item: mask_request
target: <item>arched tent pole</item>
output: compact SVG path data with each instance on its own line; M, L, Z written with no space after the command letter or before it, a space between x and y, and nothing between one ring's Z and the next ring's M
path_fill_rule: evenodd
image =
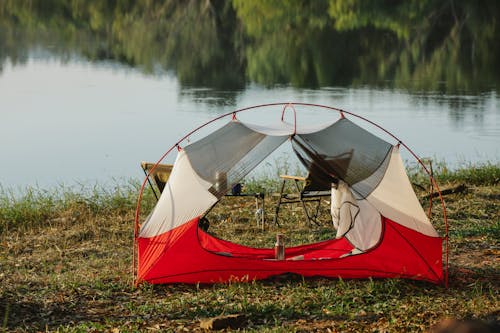
M364 117L345 110L333 107L310 103L304 103L280 102L278 103L271 103L258 105L244 108L229 112L216 117L197 127L184 136L165 152L150 170L144 180L141 186L138 198L135 216L133 252L133 265L134 285L136 285L136 268L137 240L139 229L139 220L142 197L145 187L150 176L155 169L170 152L190 136L206 126L230 115L234 121L237 113L254 109L273 106L283 105L281 120L284 120L284 112L288 107L292 107L294 114L294 134L296 131L296 111L294 106L307 106L333 110L339 112L341 118L345 118L345 113L364 121L381 130L394 139L398 144L403 146L417 161L423 169L428 175L431 182L435 187L440 199L443 211L443 218L445 226L445 287L448 287L449 246L448 238L448 224L445 203L438 185L434 177L422 161L408 146L392 133L376 123Z

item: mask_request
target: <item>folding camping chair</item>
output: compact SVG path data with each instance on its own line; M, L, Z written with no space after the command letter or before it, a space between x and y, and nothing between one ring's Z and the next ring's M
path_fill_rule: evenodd
M313 222L313 223L318 224L317 219L320 212L321 198L331 196L331 188L328 188L312 181L309 173L308 176L304 177L288 175L280 175L282 182L278 200L275 209L274 223L279 226L278 219L281 205L288 204L301 203L302 208L309 223ZM284 193L287 181L291 181L295 182L293 187L296 193ZM308 203L315 203L311 209L308 209Z
M150 175L147 180L157 200L158 200L159 196L156 192L154 187L151 181L152 178L155 185L160 194L162 193L165 187L167 181L172 171L173 165L169 164L158 164ZM141 166L146 176L148 175L155 165L155 163L145 162L141 162Z
M331 196L331 190L332 184L338 183L338 178L336 174L341 175L345 173L352 158L354 150L352 149L336 155L331 154L327 155L321 155L308 148L307 146L296 141L299 153L297 155L304 165L308 165L308 173L306 177L283 175L279 175L282 179L282 184L275 210L274 223L279 226L278 221L279 211L282 204L286 204L301 203L308 222L318 224L317 219L320 212L321 198ZM284 193L286 182L292 180L294 183L295 194ZM311 212L307 207L311 202L316 203Z

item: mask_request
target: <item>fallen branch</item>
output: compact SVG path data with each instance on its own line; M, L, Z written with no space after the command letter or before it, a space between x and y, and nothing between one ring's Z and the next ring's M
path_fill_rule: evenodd
M466 192L467 191L467 187L465 184L461 184L459 185L454 187L441 190L441 195L443 196L451 194L462 193ZM432 195L432 198L438 197L440 193L436 192L431 193L433 194L428 194L420 197L423 199L429 199Z

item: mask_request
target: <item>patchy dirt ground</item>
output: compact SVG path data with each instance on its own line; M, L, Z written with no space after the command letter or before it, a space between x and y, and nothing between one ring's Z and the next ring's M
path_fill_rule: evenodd
M446 317L479 319L492 322L499 321L500 253L499 243L500 235L500 189L496 186L469 187L466 193L453 194L446 197L450 228L449 289L420 282L401 280L361 280L351 281L318 279L310 280L294 277L269 281L207 286L152 286L144 285L137 289L131 287L131 271L133 211L127 209L105 210L90 210L85 206L69 209L35 227L3 232L0 244L0 314L4 331L20 332L45 331L93 332L168 331L200 331L200 319L226 314L244 314L246 319L242 329L246 331L281 332L422 332ZM252 221L252 231L240 233L255 237L273 237L256 230ZM252 202L247 206L240 204L241 209L253 210Z

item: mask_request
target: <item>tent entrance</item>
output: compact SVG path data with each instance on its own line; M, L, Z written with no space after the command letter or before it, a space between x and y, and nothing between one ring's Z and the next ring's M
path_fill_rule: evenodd
M345 239L335 239L337 232L333 225L330 213L330 197L324 197L319 206L320 213L316 223L309 223L300 202L283 206L280 213L280 224L273 223L273 211L277 200L276 196L268 195L263 198L266 217L265 229L261 227L262 211L247 197L230 196L222 198L205 216L201 218L198 227L198 240L202 248L216 254L231 257L239 257L252 259L271 260L275 258L274 248L277 235L280 234L284 236L284 245L286 249L286 258L290 260L313 260L337 258L348 254L353 250L353 246ZM316 209L317 203L313 202L309 208Z
M245 246L217 238L198 228L198 239L202 248L215 254L228 257L273 261L277 260L274 246L274 242L270 237L262 236L269 242L271 246L264 248ZM315 243L296 246L287 246L285 239L285 255L284 260L296 261L301 260L318 260L337 259L350 254L354 247L344 238L340 239L332 239ZM240 237L240 241L243 241Z

